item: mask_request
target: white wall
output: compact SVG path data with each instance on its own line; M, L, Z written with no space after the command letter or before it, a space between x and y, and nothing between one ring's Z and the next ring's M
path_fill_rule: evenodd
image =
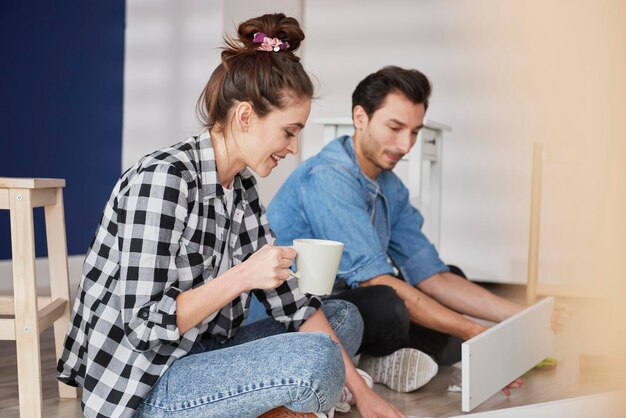
M173 2L166 0L127 0L124 89L123 156L123 171L131 166L142 156L158 149L179 142L201 131L201 126L196 117L195 104L212 71L219 63L219 48L222 44L224 24L224 0L185 0Z
M561 267L563 261L571 261L573 252L562 254L563 245L575 246L582 236L593 237L593 223L576 221L598 215L599 205L590 205L567 215L571 222L562 222L563 210L572 209L571 194L555 196L561 188L574 185L583 197L577 201L592 202L609 189L587 185L604 185L610 176L606 164L612 157L610 145L624 138L624 125L618 122L625 98L623 76L626 71L624 56L624 3L620 1L550 1L500 2L495 0L411 1L316 0L305 2L304 14L308 38L304 65L321 80L321 99L314 108L312 117L350 116L350 96L358 81L371 72L390 64L421 69L433 81L434 91L427 117L452 126L453 131L444 138L442 238L440 250L445 261L461 265L473 279L522 282L526 279L530 198L531 151L533 141L545 141L550 155L568 154L567 160L586 165L585 173L558 170L560 178L546 174L544 207L559 207L557 213L545 214L542 241L542 280L580 273L579 266L570 263L565 271ZM571 232L568 240L545 236L550 230L558 235L558 230ZM605 122L611 124L611 135L597 134ZM304 148L317 150L312 138ZM584 274L589 273L591 263L585 263Z
M625 128L626 100L626 27L622 23L626 14L626 2L613 0L499 2L495 0L450 0L446 2L395 0L381 1L348 0L273 1L127 0L127 14L123 165L124 169L148 152L184 139L201 129L195 117L195 102L208 77L218 63L224 30L232 34L238 21L267 12L282 11L301 19L307 37L301 54L306 69L313 74L319 93L301 143L303 158L319 150L323 133L312 123L316 117L350 116L350 95L359 79L387 64L419 68L433 80L434 92L428 118L452 125L453 132L445 136L442 229L442 254L445 260L463 266L474 279L524 282L526 271L532 141L545 141L550 159L546 166L540 275L543 281L565 276L612 277L624 286L626 265L626 228L623 219L626 184ZM300 159L285 159L270 177L260 180L262 200L267 203ZM72 281L78 281L79 270L73 269ZM7 272L6 263L0 265L0 272Z

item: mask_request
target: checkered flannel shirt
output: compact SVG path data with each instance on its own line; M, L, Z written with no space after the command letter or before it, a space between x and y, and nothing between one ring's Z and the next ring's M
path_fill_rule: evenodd
M208 132L145 157L123 174L112 192L85 260L82 279L73 308L71 322L57 370L57 378L64 383L83 386L82 405L86 417L130 417L158 380L172 363L186 354L198 338L206 333L224 341L234 336L247 315L250 294L244 293L181 336L176 324L176 298L178 294L212 280L217 274L226 245L230 246L233 265L239 264L263 245L275 242L256 189L256 181L247 169L234 178L234 210L230 219L227 215L222 187L219 183L214 154ZM274 319L285 324L288 330L295 330L321 306L320 299L301 294L293 277L273 290L253 290ZM230 242L225 241L231 228Z

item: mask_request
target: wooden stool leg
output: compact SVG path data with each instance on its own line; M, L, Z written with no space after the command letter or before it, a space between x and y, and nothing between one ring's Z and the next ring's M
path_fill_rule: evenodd
M63 197L61 188L56 188L56 204L45 206L45 218L49 264L51 296L52 301L59 298L67 301L63 314L59 319L54 322L54 331L56 354L57 359L60 357L63 349L63 344L70 320L70 299L68 265L66 235L64 213ZM77 388L58 382L60 398L77 398L78 394Z
M41 365L38 312L35 273L35 261L34 228L31 189L10 189L10 214L13 266L14 299L15 305L15 333L17 356L19 396L20 416L25 417L42 417L42 390Z

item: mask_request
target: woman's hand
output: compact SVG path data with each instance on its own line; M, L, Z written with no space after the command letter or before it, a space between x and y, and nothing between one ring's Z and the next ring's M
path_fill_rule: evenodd
M367 418L381 417L388 418L406 418L406 415L401 412L394 406L387 402L375 392L373 390L366 386L364 390L358 396L355 396L356 402L356 406L362 417Z
M246 290L259 289L272 289L277 287L290 277L290 271L288 270L292 265L292 261L296 256L296 252L293 248L287 247L274 246L267 244L251 255L245 262L241 264L242 274Z
M370 388L351 362L350 358L343 347L340 347L346 370L345 384L350 391L358 409L362 417L367 418L373 418L377 417L386 418L406 418L406 416L395 407L387 402ZM305 321L299 329L300 332L323 332L330 335L334 342L340 343L331 326L321 308Z

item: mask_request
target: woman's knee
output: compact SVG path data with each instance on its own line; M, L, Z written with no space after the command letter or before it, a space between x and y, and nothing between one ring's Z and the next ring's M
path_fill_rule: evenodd
M302 370L307 376L302 378L309 381L302 386L302 393L289 407L298 411L309 411L313 410L324 411L330 410L339 399L342 390L345 384L345 366L339 345L331 339L329 335L322 333L303 333L298 343L303 349Z
M324 300L322 308L326 317L331 325L342 346L350 356L354 355L360 346L362 339L364 327L364 323L358 308L350 302L343 300Z

